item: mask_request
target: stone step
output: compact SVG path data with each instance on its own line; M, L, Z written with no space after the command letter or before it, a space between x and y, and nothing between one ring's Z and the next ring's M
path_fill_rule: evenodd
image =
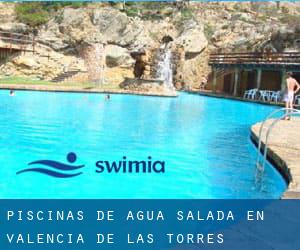
M70 78L77 74L83 72L79 70L74 70L70 71L64 72L60 74L51 80L51 82L61 82L65 81L65 80Z

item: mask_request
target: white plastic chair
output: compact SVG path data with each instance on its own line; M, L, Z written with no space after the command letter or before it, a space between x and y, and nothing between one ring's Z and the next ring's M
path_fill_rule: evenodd
M249 98L254 100L256 97L258 90L259 89L252 89L251 94L250 92Z
M298 96L295 96L295 104L300 105L300 95L296 95Z
M260 90L259 93L260 96L259 97L260 100L264 101L268 101L269 97L269 95L267 91L265 90Z
M249 98L249 92L250 94L251 90L246 90L244 93L243 99L244 98L246 99Z
M255 99L256 94L258 90L259 89L249 89L251 90L246 90L243 97L246 99Z
M273 101L277 103L280 101L281 97L281 91L273 91L271 92L270 101Z

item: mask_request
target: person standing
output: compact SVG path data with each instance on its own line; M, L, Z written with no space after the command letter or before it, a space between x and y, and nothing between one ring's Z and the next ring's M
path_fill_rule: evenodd
M206 77L204 75L201 79L200 88L200 90L204 90L206 85L207 85L207 81L208 82Z
M292 72L288 72L287 75L286 83L287 89L287 93L285 97L286 108L289 109L293 109L294 99L295 93L296 93L300 90L300 86L296 79L294 77L293 79L293 74ZM286 115L284 119L286 120L290 120L290 116L288 114L292 111L290 110L286 110Z

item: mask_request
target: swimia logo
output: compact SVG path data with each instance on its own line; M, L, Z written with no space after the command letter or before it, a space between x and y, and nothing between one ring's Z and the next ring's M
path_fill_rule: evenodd
M65 164L60 162L49 160L40 160L28 163L29 166L35 165L39 165L40 167L29 168L21 170L16 173L17 175L28 172L36 172L54 177L59 178L68 178L77 176L82 174L82 172L78 172L78 170L84 167L84 165L72 166L74 165L68 165L75 163L77 159L77 155L76 154L71 152L66 157L69 164Z
M165 161L153 161L151 156L147 157L147 159L141 161L133 160L128 160L125 155L120 161L106 161L100 160L95 163L96 170L94 171L97 173L109 173L114 174L129 173L165 173ZM49 160L40 160L28 163L28 166L39 166L37 167L32 167L21 170L16 173L17 175L30 172L35 172L57 178L69 178L78 176L82 174L81 170L86 166L84 165L74 165L77 160L77 155L71 151L66 157L68 164L62 163L57 161Z

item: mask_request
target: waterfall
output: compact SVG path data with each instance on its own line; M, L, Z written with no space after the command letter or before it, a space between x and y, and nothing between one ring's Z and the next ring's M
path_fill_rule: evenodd
M159 62L158 63L158 72L157 70L158 79L163 81L166 87L170 90L175 90L173 83L173 78L172 59L172 53L168 46L166 45L161 55L159 56L161 57Z
M104 79L105 61L105 46L102 44L96 44L95 49L95 59L97 63L96 64L96 72L95 72L98 77L98 82L100 85L104 84Z

